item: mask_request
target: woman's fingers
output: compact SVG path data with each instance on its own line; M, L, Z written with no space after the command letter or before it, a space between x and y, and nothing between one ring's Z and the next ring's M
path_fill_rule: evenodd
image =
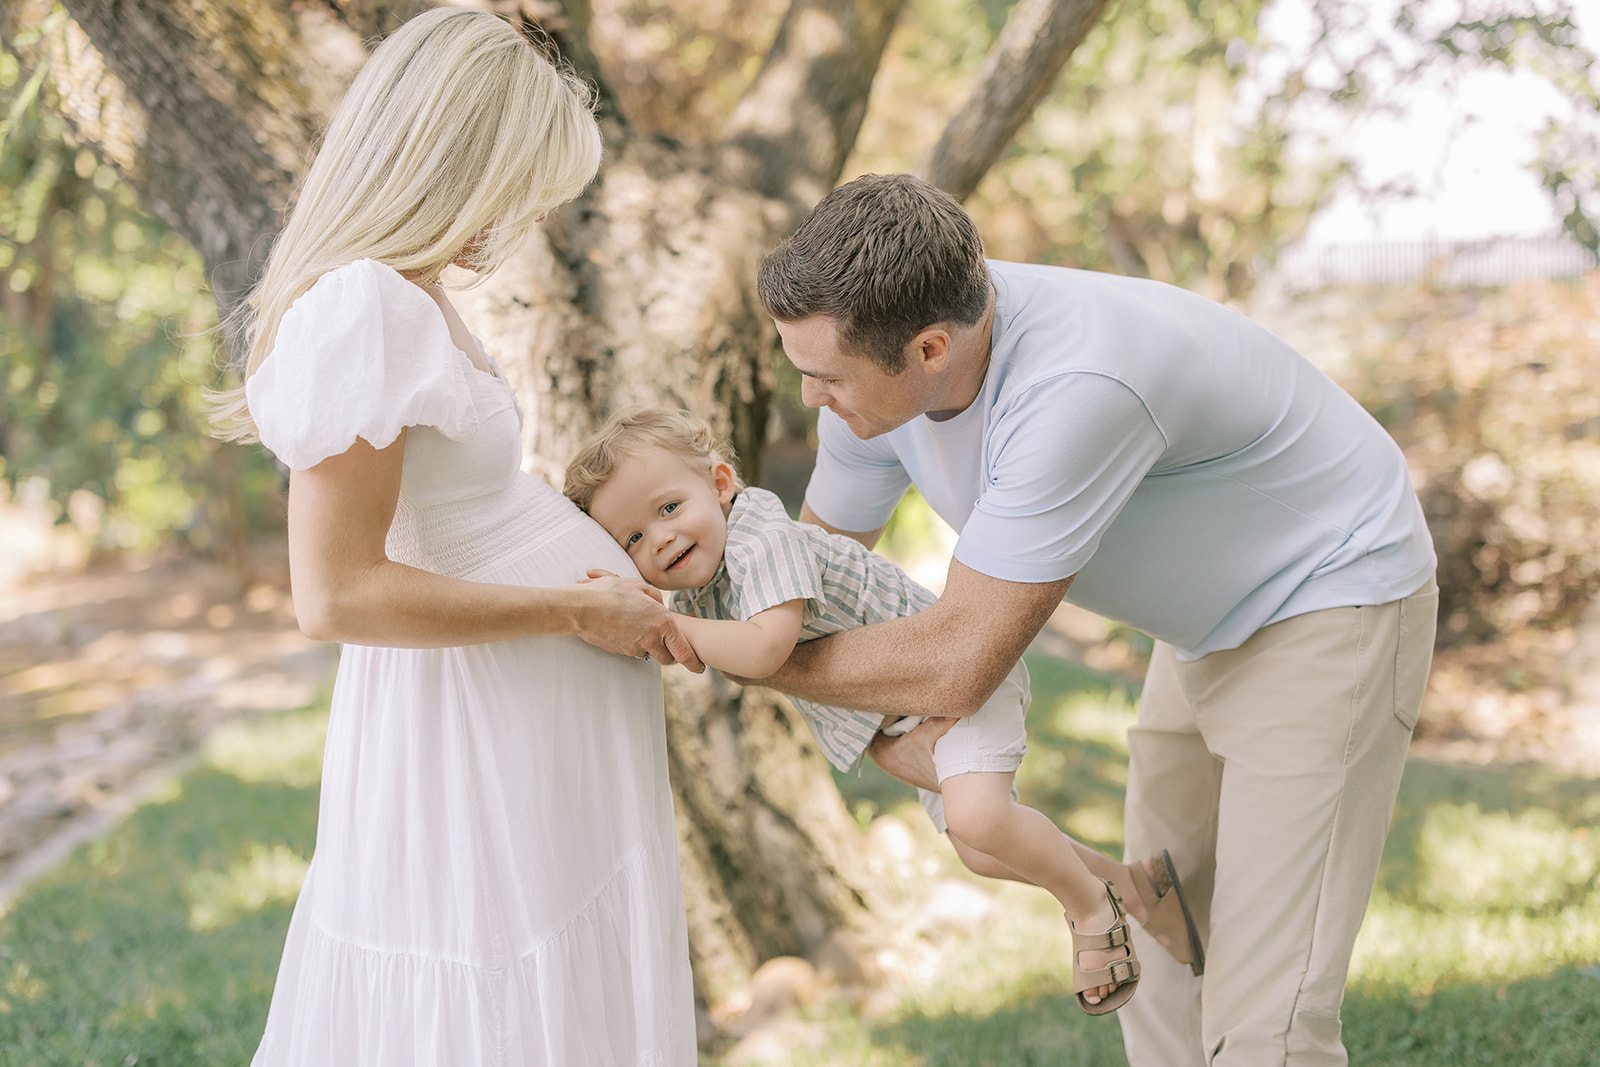
M648 656L663 664L681 663L693 670L703 670L703 666L660 599L658 592L638 580L591 572L591 578L578 586L593 597L591 608L581 620L578 636L607 652L638 658Z

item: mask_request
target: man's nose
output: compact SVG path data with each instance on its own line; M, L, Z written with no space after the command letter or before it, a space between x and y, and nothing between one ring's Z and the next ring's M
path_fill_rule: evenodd
M829 396L822 384L809 377L801 377L801 396L803 404L809 407L819 408L827 405Z

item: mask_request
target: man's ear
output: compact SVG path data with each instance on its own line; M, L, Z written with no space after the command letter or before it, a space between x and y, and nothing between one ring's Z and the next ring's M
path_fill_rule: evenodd
M920 331L906 348L907 367L918 368L928 373L939 373L947 368L952 344L952 338L947 328L940 323Z
M715 460L712 468L713 484L717 492L720 504L726 505L730 503L737 494L739 487L737 477L730 464L722 460Z

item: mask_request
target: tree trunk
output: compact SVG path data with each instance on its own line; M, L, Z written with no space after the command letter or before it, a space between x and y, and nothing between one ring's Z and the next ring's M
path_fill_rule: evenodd
M684 406L708 418L732 438L749 480L758 478L772 385L775 332L753 293L758 260L837 179L855 140L875 72L903 0L796 0L722 143L699 150L636 134L613 104L602 117L608 152L599 179L581 199L554 215L517 259L462 298L467 317L507 368L526 412L525 447L531 469L557 485L573 446L613 409L632 402ZM360 41L399 22L420 3L309 5L277 0L238 5L222 0L64 0L72 22L37 45L35 59L49 56L54 90L81 134L136 185L147 206L201 249L225 310L259 263L285 203L310 157L313 135L362 57ZM870 925L875 888L855 855L855 829L806 730L787 701L765 690L667 672L669 742L696 982L702 997L713 1003L744 983L758 963L774 955L810 952L836 927ZM612 100L587 42L588 0L543 1L537 14L577 67L599 83L602 101ZM0 17L7 34L48 14L50 0L14 0ZM1012 85L1006 119L1013 133L1039 95ZM515 18L531 18L535 4L498 1L489 5ZM1034 50L1069 52L1078 34L1052 36ZM1104 0L1060 2L1091 21ZM1027 77L1048 78L1061 64L1047 56Z

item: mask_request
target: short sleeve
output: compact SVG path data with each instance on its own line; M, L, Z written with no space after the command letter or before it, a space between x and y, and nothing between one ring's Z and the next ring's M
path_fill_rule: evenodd
M469 379L470 365L455 349L443 314L428 295L389 267L367 258L326 273L290 307L280 321L273 348L245 385L248 406L262 444L292 470L303 470L348 450L358 438L377 448L387 447L408 426L428 426L454 440L463 440L477 429L478 420Z
M825 408L818 415L818 449L816 462L804 497L813 514L836 529L854 532L873 531L885 525L912 482L890 445L888 434L866 441L857 438L844 421Z
M735 595L733 607L741 622L760 612L792 600L819 600L823 593L822 564L811 547L805 530L787 515L780 500L772 493L754 487L741 491L738 511L730 516L724 562Z
M1142 400L1126 384L1098 372L1065 374L1028 388L1025 398L1004 413L989 436L984 485L954 549L954 557L973 570L1002 580L1030 583L1054 581L1074 575L1093 556L1104 533L1166 449L1166 441Z

